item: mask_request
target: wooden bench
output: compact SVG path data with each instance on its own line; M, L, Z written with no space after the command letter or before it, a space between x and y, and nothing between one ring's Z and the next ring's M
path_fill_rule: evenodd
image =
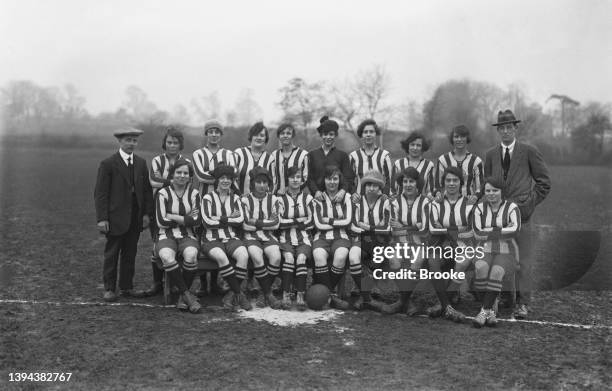
M198 259L198 263L196 275L199 276L207 272L214 271L219 269L217 263L206 256L202 254L199 254ZM163 297L163 301L165 305L175 304L178 299L178 295L173 292L171 284L166 272L164 272ZM161 259L157 258L156 262L158 267L163 270L162 265ZM182 257L177 256L177 261L182 265Z

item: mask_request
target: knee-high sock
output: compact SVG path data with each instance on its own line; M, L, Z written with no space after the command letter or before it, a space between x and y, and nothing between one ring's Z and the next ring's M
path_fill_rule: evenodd
M282 282L282 290L285 292L289 292L293 283L293 280L295 265L291 263L286 262L283 264L281 276Z
M296 270L295 283L295 287L298 292L305 292L306 288L307 270L307 268L305 264L298 264Z
M484 295L483 302L483 308L486 309L491 309L499 292L493 291L486 291Z
M194 270L190 270L184 269L182 275L183 275L183 279L187 289L188 290L190 289L192 284L195 277L196 271Z
M227 282L231 289L235 293L240 293L240 283L233 268L229 263L219 269L219 271L222 277Z
M315 266L313 278L315 284L322 284L326 286L331 290L331 284L328 267L327 265L323 266Z
M332 265L330 275L330 287L331 289L335 289L344 274L344 269L339 269Z
M158 267L156 261L151 261L152 268L153 282L157 284L161 284L163 281L164 271Z
M170 280L171 285L176 287L181 295L182 294L187 290L187 289L183 276L179 268L178 267L168 271L167 270L168 277Z
M246 279L248 271L246 269L238 266L234 267L234 268L236 279L237 279L239 284L242 284L242 280L243 281Z
M265 266L260 266L262 267L256 267L254 270L254 274L258 281L261 287L264 294L269 294L271 289L272 280L270 279Z
M432 284L433 285L443 310L449 305L449 303L448 296L446 291L447 287L447 281L440 279L434 279L430 280Z
M210 275L211 287L216 287L218 282L219 271L217 270L212 270L214 271L210 271Z

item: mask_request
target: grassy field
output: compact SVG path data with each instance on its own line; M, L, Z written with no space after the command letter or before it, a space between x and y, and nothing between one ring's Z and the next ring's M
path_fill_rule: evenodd
M478 330L444 321L400 316L384 317L375 313L346 313L329 322L287 328L208 309L195 316L160 307L91 306L0 303L0 389L39 389L42 383L8 383L8 372L74 372L70 383L49 383L44 386L59 389L359 389L604 389L611 384L611 328L585 329L520 323L503 323L496 329ZM95 230L93 190L98 161L114 151L108 150L34 147L1 149L0 186L0 299L69 302L101 302L101 274L103 239ZM538 208L534 222L538 229L538 286L533 305L533 318L544 321L612 326L612 248L610 241L612 217L612 169L600 167L552 167L553 190L549 198ZM151 243L147 233L140 238L135 285L143 290L150 283L149 258ZM477 309L473 303L464 302L461 309L474 316ZM161 304L160 297L133 301L145 304ZM140 154L149 160L154 154L144 152ZM559 287L549 281L564 281Z

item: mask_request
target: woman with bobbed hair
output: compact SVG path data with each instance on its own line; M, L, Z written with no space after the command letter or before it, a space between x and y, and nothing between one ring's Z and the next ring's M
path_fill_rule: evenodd
M357 135L362 141L362 147L350 153L349 158L356 182L355 191L352 197L353 202L359 202L359 199L362 194L362 179L365 173L372 170L376 170L382 174L385 181L383 188L383 193L388 195L392 186L392 173L393 169L390 158L389 152L377 146L376 141L377 136L381 134L381 130L375 120L371 119L366 119L360 123L357 129Z
M266 151L266 146L269 140L269 132L266 126L261 122L257 122L248 130L248 136L249 146L236 149L234 152L235 161L237 169L237 175L236 184L239 194L243 196L249 194L251 190L251 178L249 174L255 167L262 167L272 173L273 167L273 155Z
M171 179L171 185L165 187L158 191L156 197L156 219L160 230L157 244L158 254L162 261L163 267L172 283L179 291L179 300L176 308L183 310L188 309L193 313L197 313L201 307L195 296L190 293L189 289L193 281L197 267L198 243L194 229L201 222L200 211L200 201L199 192L191 186L191 182L193 175L193 169L188 161L182 159L176 161L174 165L170 168L169 175ZM182 275L176 258L177 253L181 253L183 258Z
M423 157L424 152L428 151L430 147L429 141L425 138L423 134L417 131L412 131L406 139L401 142L402 149L407 153L407 157L397 160L394 165L393 177L395 177L402 171L409 167L413 167L418 171L422 186L419 190L421 194L425 196L431 201L434 197L435 193L434 168L434 164L429 160ZM395 194L401 193L401 187L396 187Z
M474 209L473 228L477 245L483 247L485 256L475 261L475 277L474 287L479 291L484 292L482 308L473 321L473 325L478 328L485 326L495 326L497 322L495 311L493 307L496 299L501 292L503 279L506 274L515 272L519 255L516 237L521 227L521 219L519 207L514 203L503 199L502 192L503 182L500 178L488 177L484 181L484 200L476 205Z
M308 179L308 152L304 149L299 147L294 144L294 139L296 131L294 126L289 123L282 123L277 130L277 137L279 141L280 148L273 152L272 172L274 184L273 189L273 193L279 195L284 195L289 185L289 171L292 167L300 171L303 183L302 187L305 187Z

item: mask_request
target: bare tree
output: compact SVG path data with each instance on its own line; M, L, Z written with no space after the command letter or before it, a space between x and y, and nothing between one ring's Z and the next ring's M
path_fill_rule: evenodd
M126 88L126 100L124 101L124 105L131 116L137 121L141 122L149 120L155 115L160 118L157 107L153 102L149 101L146 93L138 86L133 85Z
M384 99L388 96L390 83L390 78L383 65L375 65L370 69L359 73L355 78L354 87L359 99L361 112L370 118L375 118L381 108Z

